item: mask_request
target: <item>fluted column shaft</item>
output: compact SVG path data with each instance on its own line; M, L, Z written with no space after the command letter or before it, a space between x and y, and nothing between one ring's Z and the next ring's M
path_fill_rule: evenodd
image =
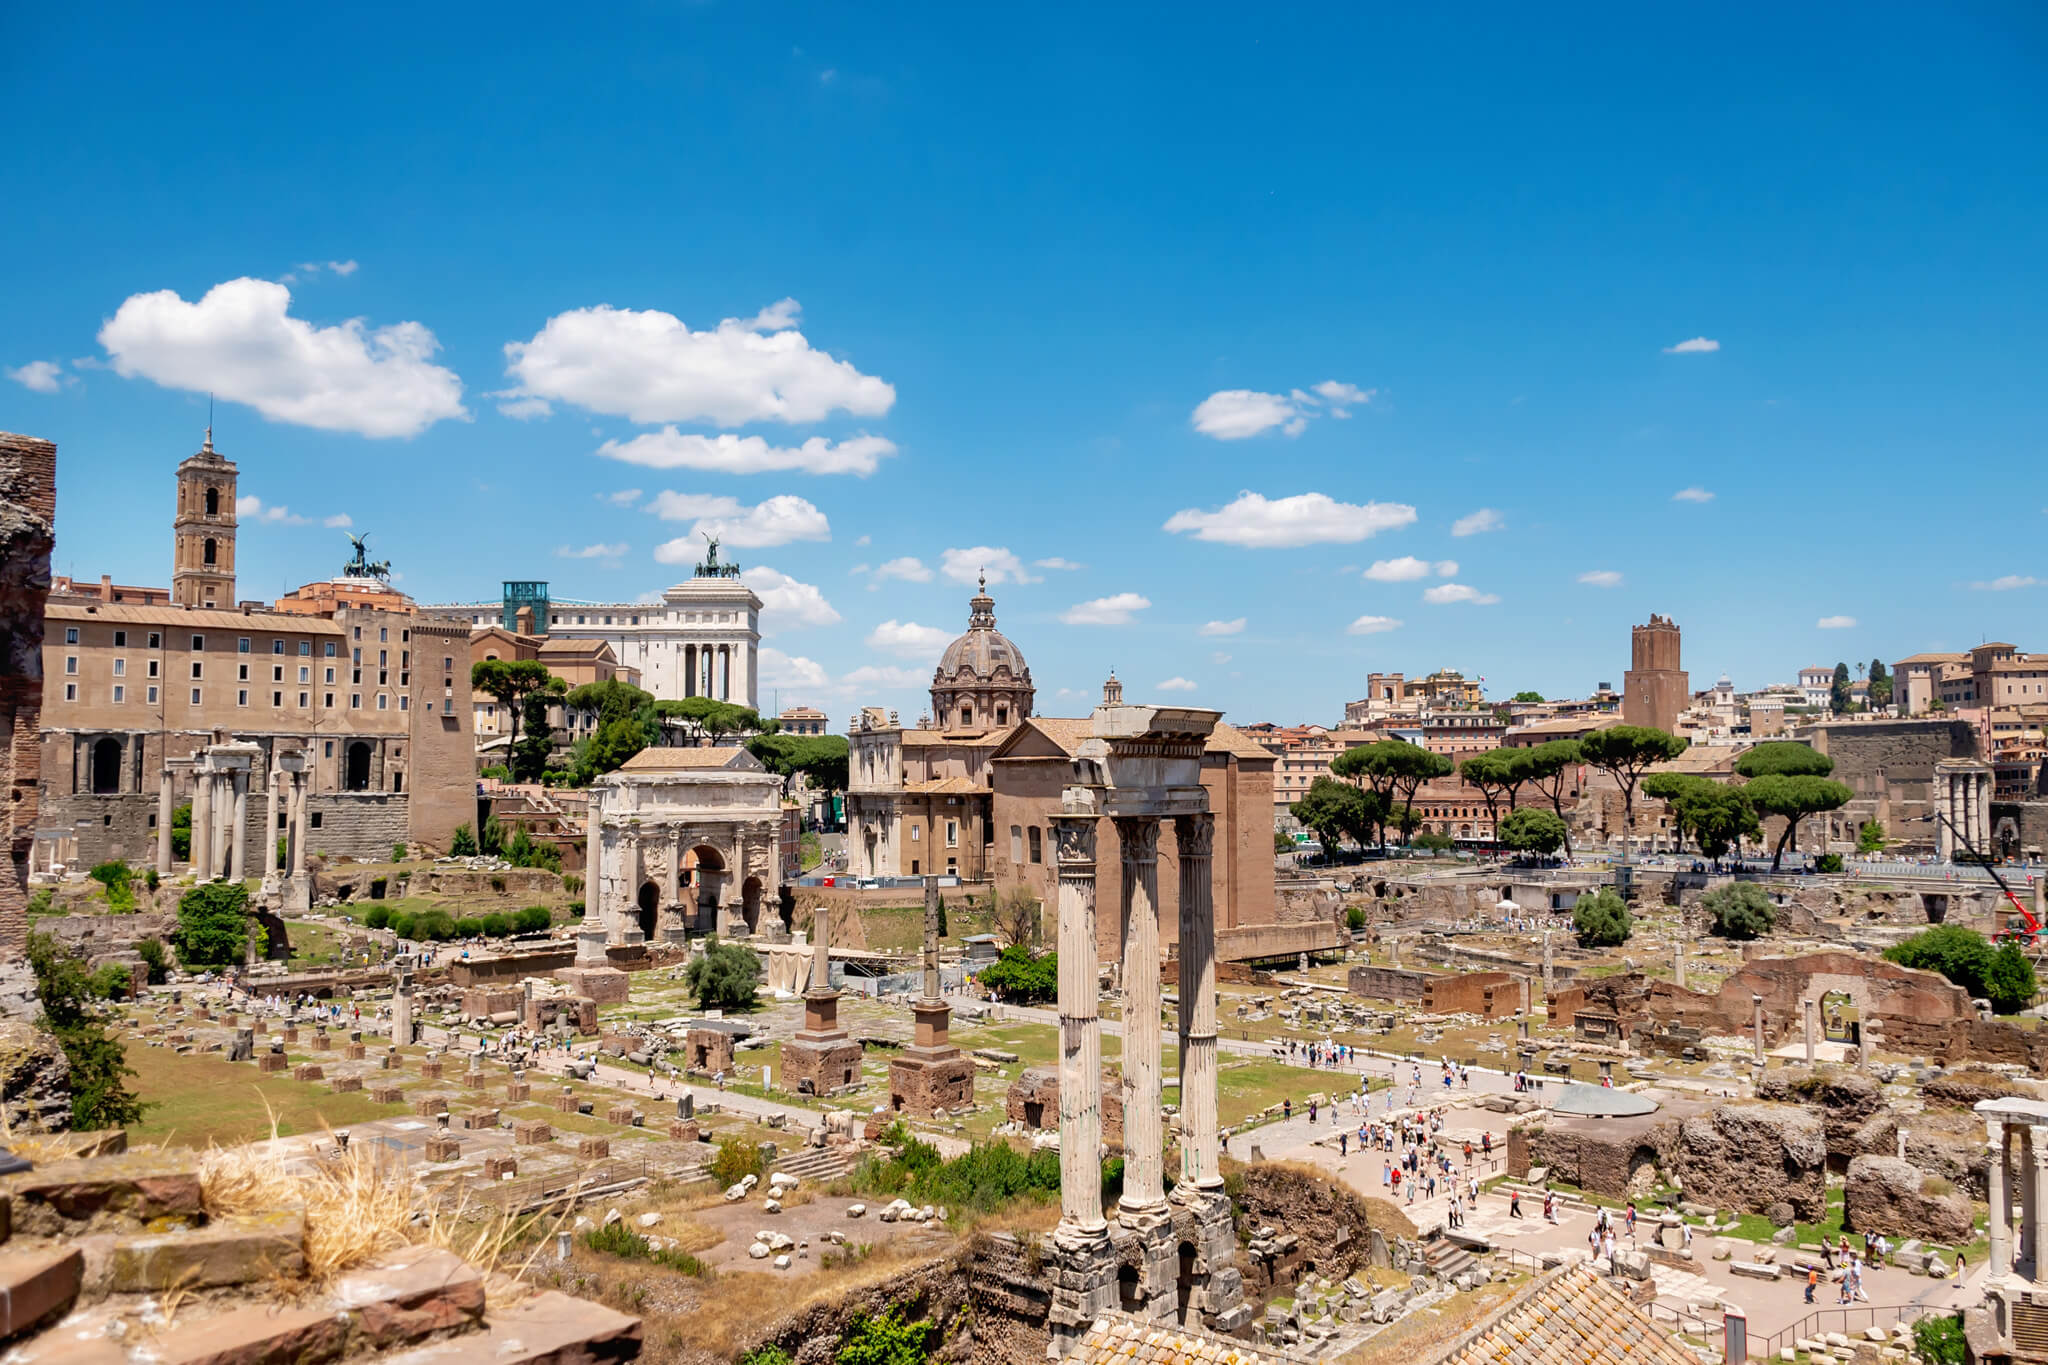
M1987 1118L1989 1154L1987 1169L1988 1235L1989 1239L1988 1274L1995 1279L2011 1272L2011 1255L2010 1197L2007 1186L2007 1134L2003 1119Z
M201 881L211 880L213 874L214 829L212 796L213 780L212 773L201 767L196 770L189 840L190 859L196 878Z
M295 880L305 877L306 845L309 833L308 804L309 772L287 773L288 790L287 797L288 850L290 858L290 874Z
M1164 1201L1160 1013L1161 1003L1157 871L1158 817L1116 817L1115 824L1120 845L1124 1000L1122 1086L1125 1145L1125 1184L1120 1206L1125 1212L1156 1211Z
M246 848L246 832L248 809L248 788L250 772L237 770L229 775L232 793L231 818L233 822L229 834L229 844L231 856L231 878L239 881L247 877Z
M158 806L156 868L160 878L171 876L173 861L171 830L174 814L171 770L167 767L161 770Z
M273 767L266 772L265 787L263 850L264 882L273 883L279 869L277 828L280 802L279 795L280 772Z
M1203 814L1175 817L1179 862L1179 1002L1182 1139L1180 1184L1185 1190L1207 1192L1222 1188L1218 1123L1218 1073L1215 944L1212 874L1214 815Z
M2048 1222L2048 1126L2033 1125L2028 1128L2031 1161L2022 1176L2033 1193L2026 1223L2026 1233L2032 1252L2034 1278L2038 1281L2048 1263Z
M1099 969L1096 942L1096 818L1062 815L1051 820L1058 870L1058 1004L1060 1017L1061 1053L1059 1082L1062 1226L1095 1235L1107 1231L1101 1207L1101 1051L1098 1001Z

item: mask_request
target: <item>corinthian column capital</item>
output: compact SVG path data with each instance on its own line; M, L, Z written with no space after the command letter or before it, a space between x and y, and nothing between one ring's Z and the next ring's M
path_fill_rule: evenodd
M1176 816L1175 827L1178 851L1181 859L1212 857L1215 826L1214 814L1205 812L1197 814Z
M1122 859L1129 863L1151 863L1156 861L1160 819L1153 816L1115 817Z
M1051 821L1057 863L1062 869L1092 867L1096 858L1096 818L1092 816L1054 816Z

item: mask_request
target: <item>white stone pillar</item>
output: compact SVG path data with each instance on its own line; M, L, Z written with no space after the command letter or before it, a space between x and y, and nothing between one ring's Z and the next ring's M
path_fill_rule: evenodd
M2011 1271L2010 1197L2007 1186L2007 1135L2004 1120L1991 1116L1987 1121L1989 1156L1987 1167L1988 1225L1989 1251L1987 1273L1995 1280Z
M1754 1056L1757 1066L1763 1066L1766 1062L1762 1001L1760 995L1752 994L1754 1045Z
M200 881L212 880L213 874L214 831L212 801L212 774L205 766L195 766L193 804L190 831L190 858L195 876Z
M1805 1061L1808 1066L1812 1066L1816 1060L1816 1050L1818 1029L1819 1001L1813 998L1808 998L1802 1002L1804 1029Z
M2048 1268L2048 1225L2048 1181L2048 1126L2031 1125L2028 1130L2028 1147L2031 1161L2023 1176L2032 1195L2026 1223L2026 1234L2032 1253L2033 1278L2039 1282L2044 1268Z
M2021 1212L2021 1235L2012 1239L2010 1250L2015 1270L2025 1261L2032 1271L2032 1249L2037 1240L2037 1211L2034 1168L2037 1158L2036 1129L2029 1124L2009 1124L2007 1130L2017 1157L2011 1176L2017 1187Z
M237 769L228 775L232 793L231 812L232 826L229 832L229 842L231 854L231 879L239 881L247 877L246 851L246 830L247 824L249 771Z
M1058 1000L1061 1033L1060 1126L1062 1230L1098 1235L1107 1233L1100 1197L1102 1132L1100 1031L1098 1001L1099 974L1096 932L1096 819L1092 816L1055 816L1050 822L1056 851L1058 883Z
M1216 966L1212 876L1214 829L1213 813L1176 816L1175 823L1179 861L1179 1012L1182 1133L1180 1182L1175 1194L1208 1193L1221 1188L1218 1100L1219 1081L1216 1006Z
M266 770L265 783L263 846L264 883L268 886L274 884L279 869L278 846L279 783L281 775L274 765Z
M174 816L172 770L167 765L160 771L157 830L156 868L160 878L167 878L172 874L173 854L171 829Z
M577 936L576 966L582 968L609 967L609 957L605 950L607 936L600 907L603 892L602 865L601 805L599 788L591 787L588 791L588 812L586 830L585 911Z
M1680 937L1674 941L1674 976L1676 988L1683 990L1687 988L1684 939Z
M1156 1212L1164 1202L1160 1016L1161 1000L1157 875L1158 817L1116 817L1122 880L1123 1020L1122 1090L1125 1143L1125 1184L1119 1207L1127 1214Z
M290 875L295 880L302 879L306 874L307 844L310 831L308 804L309 800L310 772L305 772L287 773L288 787L288 850L290 858Z

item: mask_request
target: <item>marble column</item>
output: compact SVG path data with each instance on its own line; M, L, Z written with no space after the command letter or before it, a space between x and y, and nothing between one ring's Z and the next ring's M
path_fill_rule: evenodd
M935 877L927 877L925 884L924 926L922 944L922 972L924 1000L937 1000L941 998L941 989L938 952L939 932L939 908L940 896Z
M235 770L228 777L232 792L231 813L232 825L228 835L231 858L231 879L239 881L247 877L246 848L246 835L248 808L248 789L250 774L248 770Z
M1683 938L1679 938L1674 943L1674 976L1675 984L1678 989L1682 990L1687 989L1685 955L1685 944Z
M605 948L607 937L600 908L602 893L602 848L600 791L593 787L588 790L588 810L586 830L585 910L577 935L576 966L588 968L610 966Z
M2015 1270L2023 1262L2028 1262L2031 1272L2038 1263L2032 1259L2032 1249L2038 1242L2038 1212L2034 1174L2041 1150L2035 1136L2040 1130L2028 1124L2009 1124L2007 1130L2017 1158L2011 1175L2017 1186L2021 1211L2021 1235L2011 1239L2010 1252Z
M273 766L266 771L263 837L263 852L264 882L266 887L274 886L279 869L278 846L279 785L281 773Z
M1099 975L1096 930L1096 817L1059 815L1050 821L1057 855L1058 895L1058 999L1061 1039L1060 1089L1061 1231L1107 1236L1100 1198L1102 1133L1100 1028L1098 1005Z
M1545 929L1542 936L1543 970L1543 982L1546 1001L1554 992L1553 979L1554 975L1553 954L1550 931Z
M173 854L171 829L174 817L172 770L167 766L161 769L157 818L157 831L156 868L160 878L167 878L172 874Z
M212 805L212 773L203 766L194 766L195 780L190 829L190 858L195 876L200 882L211 880L213 874L214 833Z
M1754 1060L1761 1067L1766 1061L1764 1036L1762 1000L1760 995L1752 994L1754 1045Z
M2023 1174L2033 1195L2026 1225L2027 1238L2032 1250L2033 1275L2037 1282L2042 1278L2044 1268L2048 1268L2048 1225L2048 1215L2048 1207L2048 1126L2033 1125L2029 1127L2030 1168Z
M1158 817L1116 817L1115 822L1120 846L1124 1004L1122 1074L1126 1160L1124 1192L1119 1205L1125 1215L1158 1212L1164 1202L1160 1007L1160 945L1157 890Z
M1989 1156L1987 1171L1988 1232L1989 1244L1987 1273L1995 1280L2011 1271L2010 1197L2007 1186L2007 1134L2004 1120L1991 1116L1987 1121Z
M811 977L808 991L821 992L830 990L829 915L827 907L821 904L814 910L811 927L812 951Z
M287 774L288 787L287 804L288 846L290 875L296 881L304 878L306 866L306 846L309 835L308 805L310 774L305 772L291 772Z
M1804 1026L1805 1063L1811 1067L1816 1062L1819 1004L1817 999L1809 998L1802 1002Z
M1206 1194L1221 1188L1218 1100L1219 1081L1216 1006L1216 971L1212 868L1215 819L1212 813L1176 816L1179 887L1179 1011L1182 1135L1180 1180L1175 1195Z

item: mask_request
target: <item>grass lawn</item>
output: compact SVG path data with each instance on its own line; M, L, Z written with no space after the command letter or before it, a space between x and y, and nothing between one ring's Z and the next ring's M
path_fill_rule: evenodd
M333 925L299 920L286 920L286 927L292 947L291 965L296 968L329 966L340 962L342 944L345 940L343 931Z
M912 906L864 908L859 912L869 950L884 952L916 952L921 950L924 930L924 906L920 903ZM942 942L957 944L965 936L994 932L993 916L981 907L970 911L955 898L946 898L946 932Z
M142 1099L154 1105L129 1131L131 1142L201 1147L267 1138L271 1135L271 1114L276 1114L278 1136L287 1136L402 1114L406 1106L373 1104L364 1092L333 1094L324 1082L297 1082L282 1074L261 1077L247 1064L231 1065L218 1054L185 1054L133 1046L127 1056L137 1074L130 1085Z

